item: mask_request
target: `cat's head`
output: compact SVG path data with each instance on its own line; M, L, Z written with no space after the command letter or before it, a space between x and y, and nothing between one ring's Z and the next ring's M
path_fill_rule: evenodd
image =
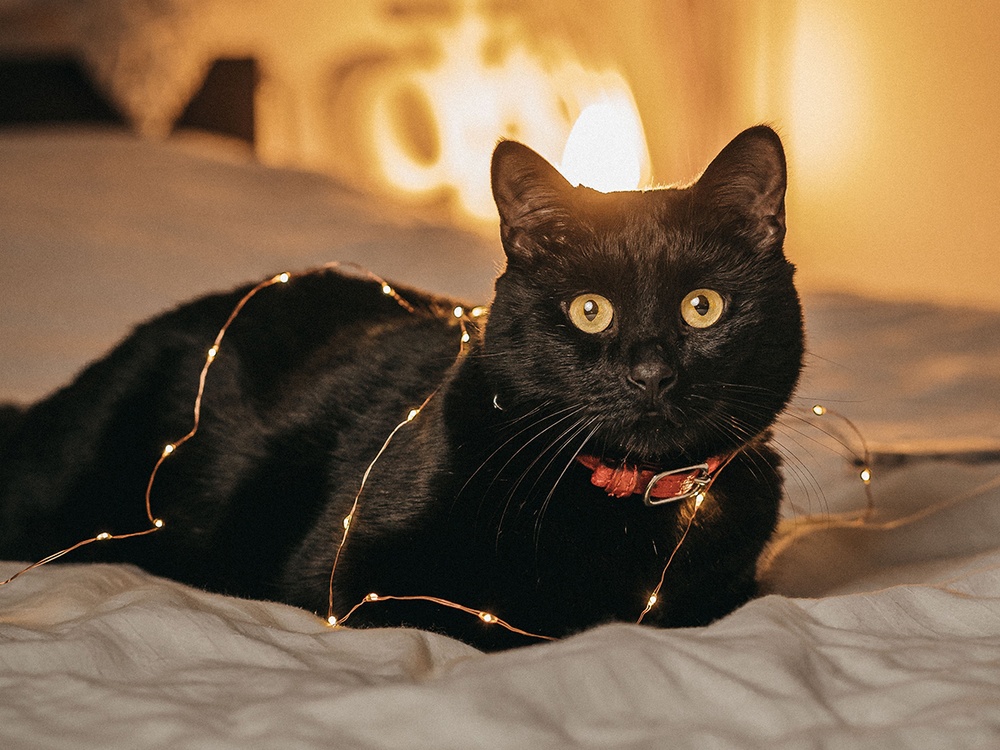
M503 403L575 412L576 442L587 440L586 451L614 460L654 462L679 455L696 460L736 449L768 427L789 399L799 376L803 351L801 307L793 284L793 266L784 258L786 167L780 139L770 128L759 126L739 134L711 163L699 179L688 187L603 194L585 187L573 187L539 155L517 142L500 142L493 156L492 182L508 266L497 282L481 358Z

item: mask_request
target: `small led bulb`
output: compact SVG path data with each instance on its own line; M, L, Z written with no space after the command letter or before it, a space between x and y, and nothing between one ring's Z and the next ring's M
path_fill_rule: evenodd
M462 343L468 343L471 339L470 334L467 332L463 332L461 339Z
M480 612L478 616L483 622L487 624L491 624L495 622L496 618L491 614L487 612Z
M413 420L419 413L419 409L413 409L408 413L406 421L409 422Z
M326 620L329 626L334 627L336 627L338 623L336 616L332 615L330 615Z
M208 351L208 357L211 362L216 357L218 353L218 349L216 346L212 346Z
M101 532L96 536L96 540L103 541L111 539L111 534L107 532Z
M464 309L460 306L455 306L453 313L455 318L462 318L464 314Z
M658 599L657 595L658 594L654 593L649 596L647 603L647 607L651 607L655 605Z
M700 508L706 497L705 493L698 492L695 496L695 509Z
M164 456L168 456L172 454L175 450L175 445L171 444L167 444L163 449L162 454Z
M389 284L385 283L382 286L382 290L383 294L388 295L392 295L393 291L392 287Z
M289 274L285 272L286 273L281 273L278 277L278 281L281 283L286 283L288 282L290 278Z
M826 408L821 405L817 404L812 407L813 413L818 416L822 416L826 414Z
M164 521L161 519L155 519L153 522L153 526L158 529L163 528L164 526Z
M869 484L871 480L872 476L871 472L869 468L865 467L860 473L860 477L864 484Z
M371 602L377 601L379 599L379 595L377 593L373 592L368 594L365 598L366 601Z
M485 308L479 306L475 306L471 311L471 316L475 318L481 317L485 312Z
M343 518L343 526L345 530L349 530L352 522L352 515L349 515Z

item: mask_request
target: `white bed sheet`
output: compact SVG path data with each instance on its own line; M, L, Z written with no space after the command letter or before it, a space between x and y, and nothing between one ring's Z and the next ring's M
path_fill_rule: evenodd
M770 593L707 628L661 631L632 625L606 626L559 642L489 656L441 636L405 630L331 630L315 616L286 606L211 595L122 566L59 564L34 571L0 590L0 748L172 747L543 748L866 747L1000 747L1000 478L1000 315L823 295L806 299L811 354L796 409L777 430L788 464L788 519L761 574ZM318 178L211 160L109 134L25 134L0 137L0 154L34 174L0 174L0 202L0 263L25 274L17 286L8 278L0 343L8 368L0 371L0 397L35 398L108 345L144 314L202 291L344 253L402 281L463 286L443 289L477 298L496 258L487 242L371 212L355 197ZM875 516L858 521L865 497L854 466L823 430L841 434L856 453L861 442L834 417L807 417L816 400L852 418L873 447ZM152 208L117 206L110 219L90 203L93 195L140 195L159 179L163 200ZM261 220L259 209L290 190L296 195ZM466 278L448 274L456 249L465 254ZM226 214L259 217L260 227L218 221ZM27 379L9 358L44 362ZM55 158L74 165L76 182L67 186ZM0 563L0 580L18 569L15 563ZM213 206L199 214L188 209L200 201ZM141 252L127 249L142 236Z
M923 582L817 598L764 597L708 628L660 631L633 625L608 626L559 642L488 656L441 636L406 630L331 631L317 618L292 607L213 596L121 566L54 566L38 572L5 594L0 643L0 735L6 747L356 747L361 748L540 747L993 747L1000 728L1000 608L996 570L1000 557L995 551L936 565Z

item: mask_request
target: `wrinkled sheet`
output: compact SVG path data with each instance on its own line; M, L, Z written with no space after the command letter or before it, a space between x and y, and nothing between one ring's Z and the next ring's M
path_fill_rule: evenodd
M332 630L313 615L287 606L228 598L158 579L128 566L58 564L34 571L0 590L0 748L280 747L425 748L1000 747L1000 315L972 310L816 295L806 298L810 352L798 402L775 431L786 460L788 499L782 530L760 571L768 594L707 628L661 631L628 624L605 626L559 642L489 656L445 637L408 630ZM287 260L321 253L322 236L337 218L357 224L330 252L376 236L409 239L394 276L447 277L447 267L420 251L466 240L458 234L344 212L342 200L359 200L315 178L212 160L165 146L142 146L121 136L0 136L0 154L36 165L34 181L0 174L0 186L17 185L17 209L0 199L0 244L19 251L0 262L39 272L0 306L15 313L0 326L0 349L13 353L30 330L42 336L29 346L45 360L45 373L32 382L0 370L0 398L35 397L121 336L149 304L169 304L210 288L278 270ZM299 214L290 202L266 221L276 249L241 249L246 230L184 212L181 198L133 226L127 211L109 225L72 203L123 179L139 180L150 161L170 192L218 201L213 216L242 211L293 184L312 217L291 240L277 228ZM100 288L109 281L157 291L153 302L135 291L114 300L95 325L73 312L83 292L65 298L61 264ZM206 270L208 280L181 283L155 262L119 254L142 225L149 233L144 250L188 235L199 252L184 251L184 273ZM134 161L107 177L82 169L94 186L63 188L46 152L85 166L89 160ZM855 457L864 457L863 437L869 448L874 508L869 517ZM492 274L490 252L470 240L477 253L468 265ZM222 256L198 246L200 221L218 227L210 242ZM816 401L851 419L860 435L831 413L817 419L808 409ZM61 344L88 330L94 335L73 348ZM19 568L15 563L0 563L0 580Z

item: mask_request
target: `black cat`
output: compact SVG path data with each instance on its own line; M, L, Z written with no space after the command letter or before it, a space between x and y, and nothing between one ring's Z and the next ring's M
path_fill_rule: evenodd
M460 332L453 302L404 288L398 291L415 309L409 312L370 281L327 271L261 290L236 319L208 376L200 431L162 465L150 499L165 528L146 537L88 545L69 559L132 561L153 572L216 591L294 603L326 616L331 568L364 473L395 426L434 392L420 415L401 429L371 469L333 580L338 617L370 593L435 596L492 613L524 631L558 637L607 621L637 621L676 547L657 599L643 621L665 627L707 624L753 597L756 560L774 530L781 493L778 456L769 445L769 427L786 404L798 379L803 351L802 319L791 266L783 256L785 164L780 140L763 125L739 134L690 187L604 194L570 185L543 158L516 142L502 142L494 152L492 180L507 261L484 325L470 319L467 353L457 359ZM190 430L198 377L208 346L246 288L200 299L146 323L67 387L8 422L0 462L0 556L33 560L101 531L120 532L148 528L143 499L151 469L165 446ZM427 601L381 601L358 607L350 624L409 625L446 632L486 650L534 642L474 616ZM651 476L698 464L678 477Z

